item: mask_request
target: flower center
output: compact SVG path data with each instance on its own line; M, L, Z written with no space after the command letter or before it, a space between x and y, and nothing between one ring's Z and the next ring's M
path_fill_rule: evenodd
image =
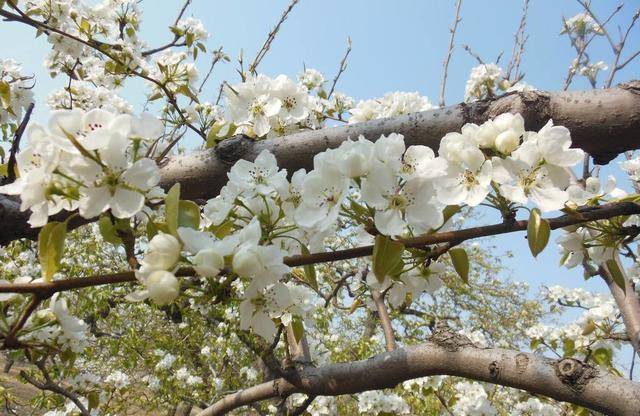
M407 206L408 202L407 198L403 195L395 195L389 200L389 205L391 209L396 209L400 210L405 208Z

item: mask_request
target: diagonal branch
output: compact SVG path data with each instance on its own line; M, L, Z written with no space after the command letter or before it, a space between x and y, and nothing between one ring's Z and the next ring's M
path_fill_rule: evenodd
M385 339L385 347L387 351L392 351L396 349L396 346L393 328L386 306L384 302L384 295L380 291L373 289L371 293L372 298L376 307L377 313L380 320L384 335Z
M443 243L460 243L467 240L483 237L526 230L529 221L519 220L484 226L424 235L398 240L408 248L420 248ZM109 284L132 282L136 280L134 272L130 271L80 278L66 279L50 282L46 282L19 284L6 284L0 285L0 293L39 293L52 294L56 292ZM571 214L564 215L547 220L551 229L555 229L588 222L622 216L640 214L640 205L632 202L617 202L594 207L584 207ZM284 258L284 264L293 267L358 258L371 255L373 251L373 244L349 249L290 256ZM176 272L176 276L192 276L197 275L192 267L183 267Z
M637 415L637 402L640 398L640 384L595 368L578 360L569 358L554 360L539 355L498 348L477 348L465 337L439 333L437 330L428 342L383 353L361 361L325 365L317 368L310 366L299 369L291 368L285 378L270 381L226 396L199 414L199 416L216 416L255 402L272 398L285 398L294 393L304 393L308 395L336 396L394 387L405 380L434 375L451 375L525 390L529 392L572 403L611 415Z
M15 132L13 141L10 148L10 154L7 167L7 174L6 178L1 182L5 184L14 182L16 178L16 156L19 150L20 142L23 135L29 122L35 103L30 103L25 113L24 117Z

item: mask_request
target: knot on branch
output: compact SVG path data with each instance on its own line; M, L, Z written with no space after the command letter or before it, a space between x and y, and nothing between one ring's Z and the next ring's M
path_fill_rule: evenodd
M444 348L449 351L454 352L466 346L475 346L471 340L465 336L456 332L445 323L438 322L433 333L429 339L432 342Z
M500 372L500 367L498 361L492 361L489 365L488 367L490 376L493 380L497 380L499 378Z
M247 136L243 135L236 135L228 139L219 142L214 149L214 152L219 159L226 164L232 165L240 159L244 157L254 145L255 141Z
M566 358L559 361L555 364L555 372L559 379L573 390L578 392L582 392L591 379L595 378L598 374L598 370L578 360L571 358Z
M632 80L627 82L618 84L618 87L636 94L640 94L640 80Z

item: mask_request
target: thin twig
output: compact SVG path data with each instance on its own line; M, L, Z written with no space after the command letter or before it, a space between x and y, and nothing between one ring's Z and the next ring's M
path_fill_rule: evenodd
M485 63L480 56L471 49L468 45L464 44L462 44L463 49L466 51L482 65L485 65Z
M315 399L317 397L313 395L309 395L304 401L301 405L294 409L290 412L290 416L299 416L304 414L307 409L312 403Z
M529 0L524 0L521 19L518 29L514 37L514 44L511 57L506 74L506 79L511 79L511 73L514 68L515 72L514 78L517 79L519 76L519 72L521 60L524 51L524 47L529 36L525 36L526 21L528 12Z
M29 318L35 311L41 303L44 300L50 296L48 296L35 293L29 304L12 327L7 335L3 344L3 348L11 348L15 347L19 344L16 339L16 336L20 330L24 327Z
M10 153L8 162L7 167L7 177L1 182L4 184L13 183L16 179L16 156L19 150L20 142L29 121L35 105L34 103L30 103L20 124L16 130L14 136L10 149Z
M20 372L20 376L26 380L29 383L41 390L45 390L62 395L72 401L77 406L80 411L82 416L89 416L90 414L88 410L77 395L55 383L51 378L43 363L38 363L36 364L42 373L45 379L44 383L38 381L33 378L24 370Z
M186 46L186 42L177 43L181 36L175 35L172 41L162 46L149 50L142 52L142 56L146 57L152 55L156 53L175 46L181 47L182 46ZM177 26L178 23L183 16L187 8L190 4L192 0L186 0L181 9L177 17L174 22L173 26Z
M396 346L393 328L391 322L386 306L384 302L384 295L379 291L374 289L370 292L375 305L385 337L385 346L387 351L391 351L395 350Z
M462 19L460 17L460 12L462 0L457 0L456 5L456 11L454 23L450 29L450 36L447 54L443 63L443 69L441 85L440 89L439 106L444 108L445 104L445 89L447 80L449 63L453 53L454 45L454 40L457 27L459 23Z
M527 229L528 221L523 220L508 222L502 222L490 225L424 235L398 240L408 248L423 248L437 244L453 242L457 244L471 239L521 231ZM51 293L108 284L131 282L136 281L134 272L130 271L79 278L63 279L50 282L15 284L0 284L0 293ZM586 207L580 208L574 213L547 219L551 230L579 224L621 216L640 214L640 205L632 202L618 202L592 207ZM283 259L284 264L293 267L329 262L346 260L361 257L370 256L373 251L373 245L357 247L327 252L319 252L303 255L288 256ZM197 274L192 267L182 267L176 272L176 276L193 276ZM432 251L440 256L442 252L437 249Z
M199 87L197 91L199 95L202 91L204 86L208 80L211 75L216 64L223 58L224 54L222 52L223 48L221 45L217 50L213 52L213 58L207 73L204 78Z
M269 33L267 38L261 48L256 55L252 62L248 68L249 72L256 74L256 70L261 61L266 55L270 48L272 43L280 29L281 26L287 18L289 14L297 3L300 1L298 0L292 0L288 6L283 13L280 19L276 25Z
M328 100L334 92L338 81L343 72L347 69L347 59L352 49L352 42L350 37L347 37L347 48L345 53L340 63L340 66L338 72L334 78L327 98Z

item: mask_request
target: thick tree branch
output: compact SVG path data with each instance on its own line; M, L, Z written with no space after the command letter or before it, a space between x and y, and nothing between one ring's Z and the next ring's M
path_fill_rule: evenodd
M564 359L554 360L538 355L497 348L477 348L466 338L441 329L436 331L429 342L399 349L377 355L366 360L328 365L316 368L309 366L299 369L292 368L284 377L228 395L199 414L199 416L216 416L257 401L278 397L283 398L298 392L313 395L335 396L393 387L406 380L433 375L450 375L517 388L558 400L569 402L611 415L637 415L637 404L640 400L640 384L595 368L575 359Z
M596 163L606 163L623 151L640 148L640 81L634 81L612 89L575 92L544 92L540 91L511 93L494 99L456 105L394 118L377 120L312 131L305 131L277 138L258 141L240 135L221 142L217 147L183 156L177 156L167 159L162 168L162 185L166 188L177 182L181 183L185 198L193 199L215 197L227 181L227 172L234 163L241 159L253 160L263 150L269 150L276 156L279 166L287 169L291 173L300 168L312 169L313 157L328 148L335 148L348 138L356 139L360 134L371 140L376 140L383 134L398 133L403 134L407 145L423 144L437 150L441 138L447 133L460 130L465 123L481 123L504 112L522 113L528 130L539 129L551 118L555 124L566 126L571 132L574 147L581 148L592 155Z
M176 156L166 159L161 170L163 187L168 188L179 181L182 185L183 199L204 199L216 196L227 181L227 172L234 163L241 159L253 160L263 150L269 150L275 155L280 166L291 173L300 168L312 169L314 154L336 147L349 138L356 138L361 134L374 141L381 135L396 132L404 135L407 145L421 144L437 149L441 138L448 132L459 131L464 124L469 122L480 123L505 112L517 112L523 115L528 129L539 129L551 118L558 125L565 125L571 132L574 147L581 148L593 156L595 163L606 163L623 151L640 148L640 81L634 81L611 89L576 92L558 92L552 93L539 91L512 93L494 99L456 105L394 118L377 120L313 131L306 131L277 138L258 141L242 136L237 136L221 142L217 147L187 155ZM36 239L39 230L31 228L27 222L29 212L19 212L19 201L0 194L0 222L3 226L0 235L0 246L19 238Z

